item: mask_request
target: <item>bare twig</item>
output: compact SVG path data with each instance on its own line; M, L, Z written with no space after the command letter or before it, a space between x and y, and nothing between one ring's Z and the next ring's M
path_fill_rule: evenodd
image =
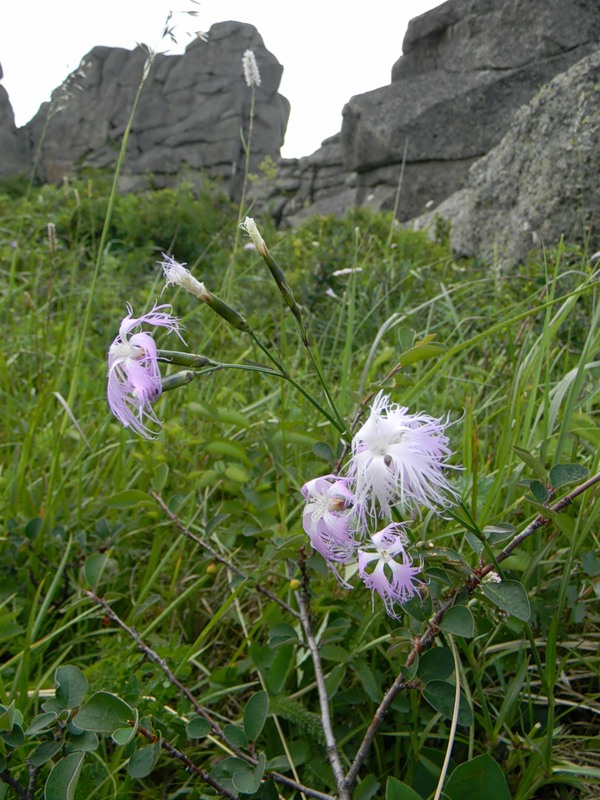
M171 757L178 760L183 763L188 771L192 772L198 776L212 787L224 797L229 798L237 798L237 794L231 793L212 778L208 772L195 764L186 754L176 748L164 739L161 739L161 748ZM153 742L156 740L156 736L150 731L142 726L138 726L138 731L149 740Z
M36 784L38 775L41 769L41 766L35 766L28 758L27 764L29 771L29 780L27 792L27 800L34 800Z
M4 782L13 789L17 796L23 800L27 800L28 796L27 791L10 773L8 769L3 769L5 770L0 771L0 781Z
M136 643L141 651L153 662L157 664L171 682L190 702L197 713L208 721L215 736L226 743L228 751L232 753L252 766L257 766L258 762L256 758L242 751L227 740L222 729L209 713L195 698L186 686L177 678L164 660L144 642L138 632L123 621L103 598L88 590L82 589L85 595L103 608L109 618L122 628ZM306 786L278 772L270 771L264 775L277 783L303 793L318 800L335 800L332 796ZM2 772L0 778L3 779Z
M460 586L452 590L450 594L429 622L427 629L423 635L414 641L413 647L406 660L405 667L411 668L418 654L431 647L445 613L454 605L457 593L466 589L471 595L482 581L484 577L494 570L494 563L489 563L479 569ZM345 779L346 787L352 788L356 780L360 769L367 755L376 733L388 708L400 690L414 688L418 688L418 681L405 681L402 670L387 691L370 724ZM523 531L515 536L495 559L499 563L503 561L526 539L542 526L550 522L550 517L540 513ZM548 508L552 514L559 512L570 504L575 498L600 481L600 473L597 473Z
M237 575L245 580L250 580L250 577L242 570L227 559L220 555L209 543L192 533L172 511L168 507L161 495L156 492L152 492L152 495L167 515L183 535L192 540L210 554L212 558L225 566ZM252 579L254 588L260 593L276 603L296 619L300 619L300 614L287 603L265 587Z
M327 754L339 792L339 800L350 800L352 794L345 788L345 778L337 744L333 731L328 697L319 649L313 633L304 586L295 592L300 612L301 621L314 668L321 713L321 723L325 738Z

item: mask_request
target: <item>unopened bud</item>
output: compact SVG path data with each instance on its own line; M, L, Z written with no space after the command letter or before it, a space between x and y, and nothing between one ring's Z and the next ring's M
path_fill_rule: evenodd
M289 586L292 591L296 591L300 588L302 584L300 580L296 579L291 579L289 582Z
M188 384L196 377L196 373L191 370L184 370L163 378L161 383L163 392L171 390Z

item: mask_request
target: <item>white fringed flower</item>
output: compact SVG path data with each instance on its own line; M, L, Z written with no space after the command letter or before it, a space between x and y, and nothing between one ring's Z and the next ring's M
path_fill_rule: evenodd
M422 570L421 565L414 567L405 547L408 541L402 523L393 523L371 536L372 547L358 549L358 573L365 585L372 593L377 592L384 603L388 615L398 619L396 604L403 605L416 594L418 586L423 585L415 576Z
M179 286L195 296L205 303L210 296L203 283L197 280L186 267L178 262L173 258L163 253L164 261L158 263L163 267L163 271L165 279L165 287L172 285Z
M366 516L391 518L393 506L402 512L417 511L423 506L439 511L453 502L456 494L447 481L443 468L451 455L445 430L449 423L447 419L436 419L424 413L409 414L407 408L391 403L389 397L381 392L374 399L369 417L353 438L351 459L348 472L353 485L357 503Z
M342 583L345 585L331 563L347 563L355 557L357 544L352 528L351 521L354 498L346 480L330 474L310 480L302 488L302 493L307 503L303 513L303 527L313 547L328 563Z

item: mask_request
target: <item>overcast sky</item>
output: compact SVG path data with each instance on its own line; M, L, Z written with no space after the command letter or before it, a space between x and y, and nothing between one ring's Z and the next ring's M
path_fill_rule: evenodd
M232 19L255 24L267 46L285 68L280 90L291 102L291 114L282 154L288 158L311 154L324 139L341 130L341 109L350 97L389 84L392 65L402 53L402 42L409 20L440 4L442 0L302 0L295 2L280 0L176 0L4 0L0 20L0 61L4 74L2 84L9 94L18 126L25 124L93 46L100 45L134 48L137 42L143 42L165 52L182 52L193 38L195 31L207 31L213 23ZM159 38L170 10L177 44ZM187 11L197 11L194 18Z

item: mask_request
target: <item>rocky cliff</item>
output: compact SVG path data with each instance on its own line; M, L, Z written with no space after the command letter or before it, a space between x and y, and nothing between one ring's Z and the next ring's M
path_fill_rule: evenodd
M15 124L14 113L7 93L4 87L0 86L0 177L10 176L22 173L29 173L31 169L30 147L27 138L20 133ZM3 73L0 65L0 80L2 79Z
M327 141L310 157L281 164L280 184L269 197L274 213L293 224L309 214L343 210L360 204L391 211L397 203L397 216L404 221L421 214L464 185L470 166L500 142L517 110L531 100L543 85L600 46L600 4L595 0L451 0L411 21L403 43L403 54L393 68L390 85L351 98L344 108L341 134Z
M122 183L122 189L133 189L150 184L159 187L187 178L193 180L204 174L225 180L233 197L239 195L244 159L241 133L247 134L250 115L251 92L244 79L242 56L247 49L254 51L262 82L256 89L251 168L256 169L265 156L279 157L289 114L289 102L277 92L283 69L273 54L266 49L262 38L254 26L236 22L225 22L212 26L207 41L197 40L190 44L183 55L156 55L141 93L126 153ZM147 54L141 46L132 51L119 48L95 47L83 60L78 70L54 93L50 104L44 104L24 130L25 138L35 146L41 144L38 177L45 181L56 181L82 167L113 167L147 61Z

